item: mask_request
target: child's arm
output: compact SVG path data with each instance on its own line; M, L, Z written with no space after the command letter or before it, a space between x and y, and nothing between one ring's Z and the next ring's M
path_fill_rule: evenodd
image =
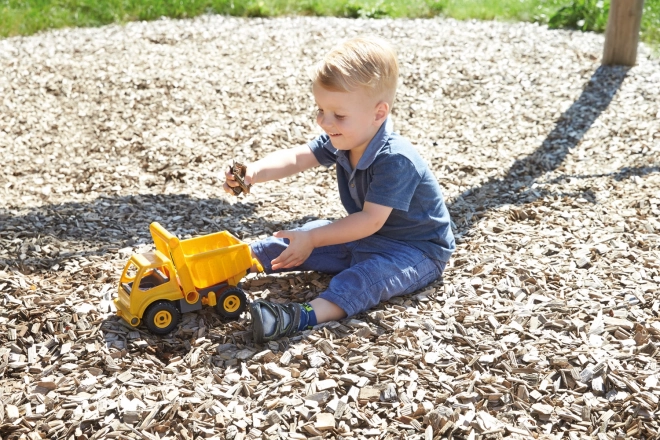
M363 210L349 215L333 223L307 231L279 231L274 234L275 237L290 239L290 243L286 250L271 262L273 270L292 267L302 264L316 247L345 243L361 239L377 232L385 223L393 208L369 202L365 202Z
M310 149L307 145L305 145L285 150L276 151L257 161L247 165L246 172L244 179L246 184L251 185L279 179L301 172L319 165L318 161ZM238 185L230 171L225 173L226 180L223 186L225 192L233 194L231 188Z

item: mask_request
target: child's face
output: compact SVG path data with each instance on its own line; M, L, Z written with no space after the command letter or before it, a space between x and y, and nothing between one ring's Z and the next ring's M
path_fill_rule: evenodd
M317 123L330 137L332 145L339 150L348 150L360 154L365 150L369 142L378 130L383 121L382 102L370 95L363 89L347 92L330 91L315 83L313 87L313 92L317 106ZM383 116L387 117L387 110Z

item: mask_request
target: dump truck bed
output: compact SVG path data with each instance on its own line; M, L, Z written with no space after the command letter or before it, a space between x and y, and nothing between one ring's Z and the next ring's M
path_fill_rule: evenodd
M251 259L249 246L243 243L226 231L180 241L180 245L183 252L185 264L189 267L193 282L197 288L204 288L224 281L238 274L245 275L246 269L251 266Z
M150 228L157 249L171 257L185 290L189 290L191 286L184 286L189 282L197 289L201 289L230 280L236 277L242 278L252 265L252 260L249 246L239 240L228 232L224 231L203 236L182 240L168 232L157 223L153 223Z

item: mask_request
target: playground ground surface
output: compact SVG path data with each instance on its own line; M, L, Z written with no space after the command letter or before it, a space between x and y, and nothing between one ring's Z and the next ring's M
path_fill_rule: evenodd
M449 19L373 20L307 17L252 19L205 15L196 19L141 22L95 28L59 30L0 40L0 151L4 163L0 180L0 438L7 439L44 438L301 438L609 439L658 437L660 204L660 64L643 45L635 68L599 67L604 36L523 23L463 22ZM180 327L165 338L127 327L111 310L120 270L132 252L151 249L148 223L158 221L181 238L228 229L247 242L316 218L337 218L344 215L337 195L333 168L312 170L297 177L255 186L251 195L237 199L222 193L220 175L230 160L251 161L275 150L304 143L318 133L306 70L339 39L370 31L392 40L399 50L402 76L393 115L395 129L412 140L444 188L459 246L441 282L352 318L323 325L294 338L256 347L247 315L233 321L222 320L210 309L186 314ZM326 287L330 276L313 273L247 277L243 285L250 297L283 301L311 299Z

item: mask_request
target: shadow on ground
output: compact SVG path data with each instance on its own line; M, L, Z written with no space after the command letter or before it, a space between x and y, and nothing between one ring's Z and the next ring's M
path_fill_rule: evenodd
M226 229L240 238L249 237L297 226L296 223L270 223L260 218L257 225L254 221L255 204L241 202L230 204L221 199L201 199L183 194L173 195L144 195L101 197L91 202L54 204L19 210L0 210L0 243L8 247L8 258L0 260L0 266L16 267L22 270L31 265L49 267L61 260L73 256L94 255L142 243L151 243L148 226L153 221L159 221L178 236L197 235ZM521 204L530 203L549 194L541 190L531 189L531 185L541 176L560 167L567 156L610 103L626 77L629 68L601 66L593 73L580 96L560 118L553 129L537 150L514 163L504 177L492 178L477 187L471 188L459 195L449 207L455 216L462 210L483 212L507 204ZM566 176L566 178L584 178L610 176L616 180L657 172L657 165L637 168L625 168L617 172L595 176ZM573 195L595 203L595 197L587 192ZM49 237L54 246L44 248L49 242Z
M585 85L580 97L561 116L553 129L539 147L530 155L515 161L504 177L494 177L480 185L467 190L454 199L449 206L450 211L456 218L459 211L491 210L506 204L525 204L551 194L546 191L539 191L531 189L532 184L547 172L559 169L570 152L580 141L596 120L608 107L627 75L629 68L620 66L599 66ZM610 176L618 181L635 175L640 176L659 171L656 165L636 168L624 168L617 172L593 176L566 176L565 178L585 178ZM594 202L595 198L586 192L572 195ZM565 197L570 194L560 194Z
M255 207L253 203L240 203L230 204L221 199L202 199L183 194L171 195L140 195L109 197L100 197L90 202L72 202L21 209L0 209L0 249L6 248L8 257L4 259L0 254L0 266L16 267L23 270L31 266L46 268L74 256L100 255L143 243L151 243L149 224L154 221L160 222L172 232L182 237L209 233L221 230L228 230L240 238L252 235L258 229L250 223ZM262 230L279 227L262 221L258 227Z

